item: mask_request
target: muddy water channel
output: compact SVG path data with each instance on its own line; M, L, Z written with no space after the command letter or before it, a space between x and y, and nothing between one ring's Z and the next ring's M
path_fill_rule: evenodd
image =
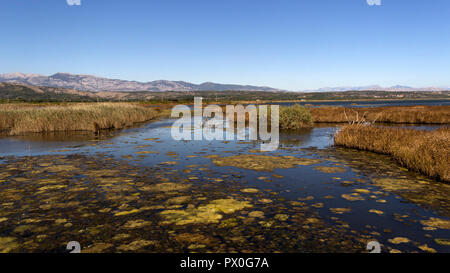
M334 125L322 125L313 129L281 134L281 148L272 152L260 152L259 143L242 141L172 141L169 127L173 121L165 120L122 131L96 136L89 134L68 134L34 135L23 137L4 137L0 139L0 252L64 252L69 241L79 241L83 252L366 252L367 243L374 240L380 242L383 252L450 252L450 186L430 179L402 168L387 156L334 147L332 137L338 128Z

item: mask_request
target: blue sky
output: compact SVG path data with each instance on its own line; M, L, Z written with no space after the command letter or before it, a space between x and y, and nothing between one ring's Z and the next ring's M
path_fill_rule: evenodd
M57 72L70 72L131 80L148 81L160 79L188 81L198 83L209 81L223 83L266 85L291 90L313 89L326 86L347 86L379 84L385 86L397 85L424 86L450 86L450 0L382 0L382 6L369 6L365 0L138 0L82 0L81 6L68 6L65 0L1 0L0 5L0 73L16 72L50 74Z

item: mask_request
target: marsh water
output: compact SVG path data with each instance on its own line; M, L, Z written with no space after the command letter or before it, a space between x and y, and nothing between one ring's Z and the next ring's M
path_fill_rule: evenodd
M172 120L162 120L121 131L104 133L100 136L89 133L53 134L40 134L17 137L4 137L0 139L0 250L14 250L22 252L63 252L68 241L79 241L84 249L99 252L118 251L161 252L366 252L366 243L374 240L381 243L383 252L450 252L450 186L405 169L387 156L333 146L333 136L340 125L325 124L294 132L280 132L280 149L270 152L260 152L260 143L248 141L174 141L171 136ZM428 130L436 127L414 125L410 128Z

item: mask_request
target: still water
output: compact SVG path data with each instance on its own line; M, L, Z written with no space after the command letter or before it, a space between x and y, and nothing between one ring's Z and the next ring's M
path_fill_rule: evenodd
M189 181L194 189L202 189L196 202L198 209L213 196L223 196L229 190L234 199L250 200L254 211L219 222L217 227L227 229L222 236L235 238L231 242L226 239L216 242L217 236L212 234L205 223L204 236L213 238L211 245L200 246L198 251L244 251L243 242L235 246L237 238L250 241L258 234L264 234L263 240L273 240L273 245L265 247L255 242L248 251L280 251L291 252L316 251L348 251L345 247L341 250L337 245L322 249L318 246L327 238L326 232L346 234L363 244L370 239L381 242L384 252L433 252L450 252L448 241L450 237L450 186L402 168L387 156L371 153L333 147L333 135L340 127L330 123L299 131L280 134L281 144L278 150L271 152L259 152L259 143L244 141L176 141L171 138L170 129L173 120L164 120L113 133L97 136L87 133L34 135L18 137L5 137L0 139L0 163L4 168L41 158L57 163L60 158L65 160L71 156L82 156L101 163L105 158L110 162L124 162L136 170L157 167L160 173L177 174L178 181ZM193 231L176 219L166 218L165 222L155 216L148 216L157 227L173 220L176 225L187 229L189 234ZM270 199L270 206L259 205L251 195L252 191L261 193L260 200ZM11 228L0 223L0 236L15 236ZM248 226L247 230L235 231L236 226L222 226L226 222L241 221L239 225ZM6 183L0 183L0 190L11 191L14 183L6 178ZM42 245L49 245L51 241L22 251L42 251ZM297 234L297 246L287 245L287 241L292 239L293 234ZM118 246L111 242L112 251L128 249L123 245ZM276 231L269 231L277 221L283 221ZM171 245L174 251L191 251L192 244L186 249L180 249ZM316 226L312 219L320 219L324 226ZM189 211L190 205L186 204L176 209ZM160 208L154 215L164 215L165 208ZM414 126L415 129L432 129L428 126ZM304 214L310 216L302 220L293 221ZM89 237L89 244L96 246L95 240ZM305 239L299 236L300 232L305 232ZM290 160L302 160L291 165ZM311 237L307 237L308 231L302 229L311 230ZM107 232L115 234L110 226ZM141 236L150 236L143 230ZM337 243L348 239L336 239ZM224 248L215 248L219 243ZM358 253L358 248L350 248ZM170 192L171 197L178 196ZM147 171L149 176L156 176ZM153 251L161 251L155 247Z

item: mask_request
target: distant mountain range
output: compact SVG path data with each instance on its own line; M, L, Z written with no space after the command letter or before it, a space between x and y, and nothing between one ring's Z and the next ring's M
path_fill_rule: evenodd
M394 99L398 100L419 99L450 99L450 91L368 91L360 90L356 91L314 92L299 92L277 91L273 92L251 91L175 91L171 92L151 91L131 91L127 92L109 91L83 91L72 89L58 87L38 86L29 85L18 83L8 83L0 82L0 102L13 102L17 101L40 102L58 102L83 101L87 102L102 101L150 101L163 103L172 102L180 103L192 101L193 97L202 97L206 100L211 101L279 101L288 100L295 101L318 100L351 100Z
M27 85L38 86L56 87L80 90L83 91L121 91L125 92L142 91L151 91L155 92L172 91L232 91L236 90L243 91L281 91L281 90L269 87L254 86L248 85L222 84L207 82L200 84L196 84L180 81L156 80L158 81L144 82L130 81L104 78L90 75L79 75L67 73L59 73L49 76L34 74L11 73L9 74L0 74L0 82L27 84Z
M446 91L450 90L450 87L431 87L419 88L407 86L397 85L389 87L383 87L379 85L369 85L367 86L359 86L355 87L353 86L331 87L326 87L318 89L312 90L304 90L304 92L330 92L353 91L368 91L366 90L375 91Z
M222 84L207 82L201 84L197 84L181 81L158 80L149 82L143 82L104 78L90 75L81 75L66 73L59 73L49 76L35 74L12 73L8 74L0 74L0 82L25 84L32 86L41 86L71 89L82 91L89 91L93 92L108 91L136 92L141 91L161 92L168 91L266 91L275 92L284 90L270 87L246 85L226 84ZM445 91L450 90L450 87L434 87L418 88L407 86L398 85L389 87L383 87L379 85L369 85L367 86L356 86L328 87L312 90L302 90L299 92L329 92L352 91L363 91L367 90L374 91Z

